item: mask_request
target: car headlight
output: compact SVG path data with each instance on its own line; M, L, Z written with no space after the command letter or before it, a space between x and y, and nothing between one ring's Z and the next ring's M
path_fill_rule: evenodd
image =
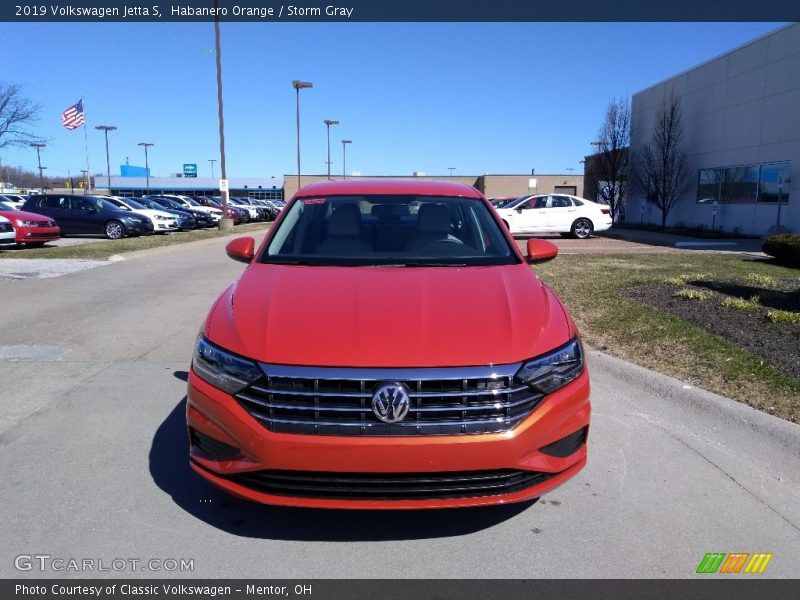
M208 341L202 334L197 341L192 363L195 373L202 379L212 385L230 394L235 394L262 377L263 373L256 363L226 351Z
M576 337L563 346L549 353L525 362L515 376L532 387L545 394L549 394L564 386L577 378L584 371L584 356L580 340Z
M163 221L169 220L169 218L161 215L155 215L154 217L156 220Z
M15 224L16 222L17 226L24 227L35 227L39 224L35 221L25 220L19 219L15 219Z

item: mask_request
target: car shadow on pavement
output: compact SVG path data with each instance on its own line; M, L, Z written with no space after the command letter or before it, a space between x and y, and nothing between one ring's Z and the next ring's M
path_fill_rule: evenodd
M232 497L209 484L193 471L188 464L188 443L185 418L186 400L184 396L155 432L149 456L149 467L152 478L158 487L171 496L175 503L187 512L210 525L234 535L264 539L306 541L374 541L420 539L466 535L491 527L514 517L533 505L534 501L513 504L504 506L437 510L389 511L353 511L293 508L260 505Z

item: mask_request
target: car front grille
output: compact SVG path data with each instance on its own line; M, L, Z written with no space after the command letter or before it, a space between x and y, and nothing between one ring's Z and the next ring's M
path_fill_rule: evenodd
M0 232L9 232L13 231L13 228L10 222L0 222Z
M523 490L547 481L553 474L537 472L506 469L503 470L425 473L343 473L270 470L240 473L229 475L216 475L253 490L264 493L283 496L356 500L418 500L479 497L503 495Z
M291 367L261 364L266 377L237 394L235 398L255 418L271 432L286 433L355 436L397 436L478 434L503 432L512 428L534 410L544 396L514 378L520 364L489 367L411 369L350 369ZM385 383L400 383L407 391L411 405L407 414L400 422L386 423L380 420L373 410L372 401L374 392Z

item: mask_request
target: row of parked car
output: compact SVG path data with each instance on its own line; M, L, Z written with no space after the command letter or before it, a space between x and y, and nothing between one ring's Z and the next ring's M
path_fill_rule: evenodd
M127 197L65 194L38 194L23 196L4 194L0 196L0 244L21 244L32 247L39 247L64 235L81 235L102 234L110 239L211 227L216 226L223 216L222 198L218 197L157 194L134 198ZM265 200L246 197L230 197L228 203L228 214L236 224L255 221L270 221L276 218L285 205L281 200Z

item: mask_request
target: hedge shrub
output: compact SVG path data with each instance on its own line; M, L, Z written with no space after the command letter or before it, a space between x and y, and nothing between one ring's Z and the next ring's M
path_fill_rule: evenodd
M773 236L765 240L762 247L763 252L783 262L800 267L800 234L791 233Z

